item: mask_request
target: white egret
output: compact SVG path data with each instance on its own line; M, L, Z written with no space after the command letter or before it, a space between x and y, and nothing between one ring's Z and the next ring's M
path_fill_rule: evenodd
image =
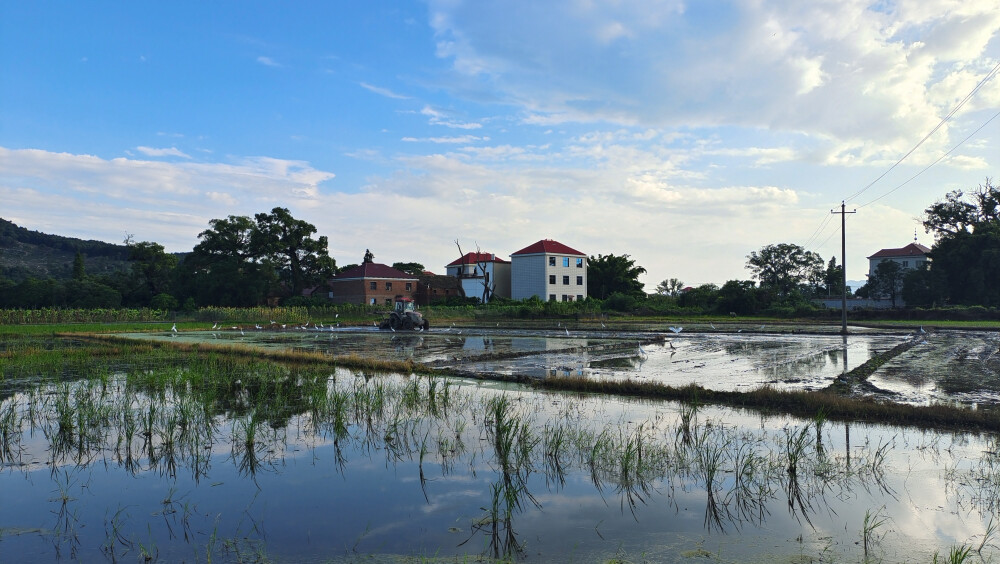
M683 327L676 327L672 326L668 328L672 333L679 334L683 329Z

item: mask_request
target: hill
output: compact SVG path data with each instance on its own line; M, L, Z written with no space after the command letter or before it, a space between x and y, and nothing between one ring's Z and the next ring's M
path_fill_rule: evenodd
M84 256L85 270L88 275L101 275L129 269L128 247L92 240L86 240L32 231L0 218L0 276L19 282L30 277L38 278L71 279L73 272L73 262L78 251Z

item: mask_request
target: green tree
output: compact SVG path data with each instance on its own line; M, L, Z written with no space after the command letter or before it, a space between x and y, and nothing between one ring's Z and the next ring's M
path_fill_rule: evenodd
M294 296L301 295L301 291L334 275L336 271L336 262L328 253L328 240L325 235L315 239L311 236L316 233L316 227L306 221L293 218L288 209L275 206L270 213L255 214L256 226L252 236L253 246L264 257L264 261L272 265Z
M676 278L670 278L662 281L658 284L655 290L657 294L674 297L676 297L684 286L683 282Z
M152 242L134 242L129 235L125 242L129 249L129 260L132 264L131 275L131 282L128 293L125 297L126 305L135 306L147 306L155 295L162 293L170 293L171 273L178 263L177 257L166 252L162 245Z
M277 283L277 275L271 267L262 264L264 252L255 245L261 240L254 235L257 227L253 220L246 216L230 216L224 219L214 219L209 222L210 228L198 234L200 241L178 270L178 286L185 288L182 296L194 298L196 302L205 305L236 306L251 306L265 303L268 291Z
M842 296L844 287L843 267L836 264L836 257L831 257L823 276L823 282L826 288L826 292L827 296Z
M403 272L416 276L424 275L423 274L426 270L423 264L415 262L394 262L392 267Z
M729 280L717 292L715 311L722 314L735 313L741 315L751 315L757 313L758 303L756 283L752 281Z
M85 265L84 258L81 252L78 249L75 254L73 265L73 272L72 279L78 281L82 280L86 277L85 270Z
M889 260L882 260L876 267L874 277L869 282L876 296L890 299L894 308L903 287L903 278L904 272L902 266L897 262Z
M937 202L926 209L923 224L926 231L934 234L936 242L930 254L932 275L924 286L937 295L935 301L966 305L1000 306L1000 252L1000 190L987 177L986 182L967 194L961 191L948 192L944 201Z
M772 290L780 297L787 296L800 285L809 285L815 288L823 279L823 260L817 253L809 251L800 246L792 244L776 244L765 246L747 256L746 266L760 283L760 287Z
M643 283L639 282L638 277L646 272L645 268L635 265L635 260L630 258L628 254L617 256L613 254L605 255L598 255L595 259L594 255L589 258L587 274L588 282L588 296L604 300L615 293L636 297L644 297Z

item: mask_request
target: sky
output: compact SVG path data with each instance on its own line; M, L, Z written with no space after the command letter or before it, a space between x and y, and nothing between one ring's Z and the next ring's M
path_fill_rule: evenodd
M841 263L840 204L846 203L846 224L848 279L864 280L868 257L881 249L934 241L921 227L922 211L952 190L971 190L1000 172L1000 7L995 0L822 0L470 1L372 2L5 2L0 5L0 217L39 232L119 243L127 237L160 243L170 252L190 252L212 219L260 213L282 206L329 238L329 252L339 265L359 263L368 248L379 263L418 262L437 274L462 251L482 250L505 257L541 239L554 239L589 255L627 254L644 268L647 292L670 277L689 285L751 279L746 256L768 244L793 243Z

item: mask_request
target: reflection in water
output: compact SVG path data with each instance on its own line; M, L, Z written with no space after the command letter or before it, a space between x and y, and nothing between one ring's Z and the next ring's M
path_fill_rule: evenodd
M661 552L665 537L680 542L689 535L709 535L733 554L753 556L756 547L725 534L765 535L769 546L815 532L834 538L842 557L857 556L855 506L865 509L896 503L900 483L890 468L894 445L876 438L852 449L847 426L843 442L826 433L824 421L750 420L737 412L692 405L616 401L481 387L455 380L364 374L202 358L182 366L138 370L87 380L33 386L0 402L0 487L5 492L0 527L51 528L52 514L64 516L54 534L58 545L83 560L96 558L109 537L119 553L156 545L160 559L181 559L193 549L222 560L225 543L211 544L211 537L256 542L275 555L295 561L348 552L459 554L480 551L489 558L518 559L537 551L545 560L565 554L567 538L573 537L576 559L595 560L622 545L660 561L676 557ZM953 467L952 496L987 513L996 510L1000 468L994 442L975 466L960 471L955 462L932 461L931 468ZM4 536L5 549L52 559L38 544L42 536ZM922 475L919 490L943 489L933 476ZM86 509L92 499L100 499L100 510Z

